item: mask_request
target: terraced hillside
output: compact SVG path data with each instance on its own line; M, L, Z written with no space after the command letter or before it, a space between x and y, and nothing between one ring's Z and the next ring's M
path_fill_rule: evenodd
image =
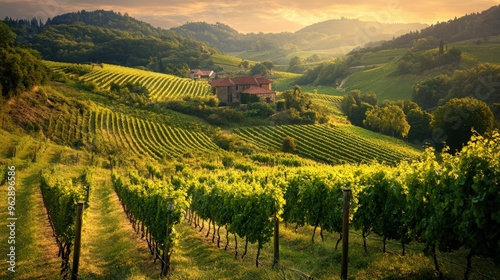
M211 87L207 82L201 81L196 82L190 79L177 77L176 76L164 74L126 67L104 64L103 67L94 67L93 69L88 65L90 72L78 78L88 82L94 82L99 88L109 89L111 83L116 83L122 85L130 82L140 84L148 89L150 99L154 101L162 101L181 98L185 96L206 96L211 95L210 91ZM53 70L65 73L68 73L75 64L45 61L46 65Z
M164 124L130 116L125 114L113 112L109 109L100 108L100 109L82 111L76 110L71 111L71 118L67 119L61 116L52 116L49 122L48 129L48 133L51 137L73 145L77 143L99 146L109 151L117 150L121 151L125 150L137 155L141 155L157 159L182 157L186 153L194 151L199 152L207 152L219 150L212 140L202 132L194 132L179 128L169 126Z
M374 160L383 161L389 164L394 164L404 159L415 158L419 154L418 150L392 138L380 136L378 134L366 131L362 133L358 131L356 127L343 125L338 126L316 125L284 125L282 126L268 126L246 127L235 129L234 133L238 134L243 139L261 147L270 147L280 150L282 146L283 138L287 136L293 137L297 146L297 153L301 156L333 164L344 163L351 163L370 162ZM364 137L364 134L373 134L371 138Z

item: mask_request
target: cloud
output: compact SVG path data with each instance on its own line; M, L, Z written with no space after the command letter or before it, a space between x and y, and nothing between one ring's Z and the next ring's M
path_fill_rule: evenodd
M84 9L89 11L97 9L113 10L117 12L125 13L154 25L166 28L180 25L190 21L203 21L211 23L220 22L227 24L241 32L267 32L294 31L313 23L343 17L384 22L411 22L434 23L438 21L444 21L473 12L479 12L492 6L500 4L500 0L480 0L458 3L454 0L442 0L438 1L430 0L417 1L403 0L319 0L313 1L291 0L262 0L258 1L236 0L222 0L218 1L210 0L195 1L177 0L120 0L26 0L21 2L13 0L0 0L0 18L7 16L15 18L29 18L36 17L44 19L60 14Z

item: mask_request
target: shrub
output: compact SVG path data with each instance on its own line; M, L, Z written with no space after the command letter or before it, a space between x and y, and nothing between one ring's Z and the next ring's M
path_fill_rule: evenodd
M283 140L282 147L282 151L285 152L295 152L297 147L294 138L289 136L286 136Z

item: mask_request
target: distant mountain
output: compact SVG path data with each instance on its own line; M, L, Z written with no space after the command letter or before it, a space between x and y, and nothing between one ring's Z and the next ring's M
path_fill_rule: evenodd
M210 24L203 22L190 22L178 27L171 28L171 30L182 36L187 37L194 38L197 40L204 42L224 51L237 51L249 49L252 42L251 38L240 33L236 30L222 23Z
M482 40L486 40L491 36L496 36L500 35L500 5L496 5L480 13L474 13L450 20L432 25L420 31L411 32L400 36L392 40L383 43L376 47L367 48L355 51L358 52L371 51L394 48L413 47L422 48L429 47L436 47L441 40L446 43L475 39ZM421 45L428 41L428 46Z
M194 38L216 47L221 50L232 52L252 50L268 50L274 48L278 48L308 50L319 50L336 48L340 45L349 48L362 45L371 41L387 40L411 31L419 30L428 26L426 25L417 23L409 24L388 24L369 21L363 21L355 19L338 19L317 23L306 27L294 33L287 32L279 33L255 33L243 34L232 28L222 23L210 24L202 22L194 22L170 29L181 35Z
M390 38L408 33L410 31L420 30L429 26L428 25L419 23L383 23L372 21L364 21L357 19L349 19L343 18L341 19L337 19L316 23L306 27L296 32L296 34L315 33L325 34L331 36L359 36L368 37L371 41L375 41Z
M210 60L210 55L219 51L191 38L179 36L172 31L154 27L149 24L135 19L125 14L116 13L112 11L97 10L91 12L83 11L61 15L48 20L45 24L35 20L16 20L8 18L4 20L16 33L18 41L39 51L44 59L48 60L79 63L100 62L129 66L136 66L146 67L155 71L183 76L192 68L209 67L214 65Z

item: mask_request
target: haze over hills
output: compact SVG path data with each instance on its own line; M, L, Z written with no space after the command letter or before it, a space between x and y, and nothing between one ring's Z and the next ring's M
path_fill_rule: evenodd
M446 43L475 39L479 39L487 41L488 37L500 35L500 4L479 13L474 13L457 18L451 19L445 22L437 23L419 31L407 33L389 41L383 43L373 48L367 48L366 51L371 51L398 48L404 48L415 47L415 43L425 43L420 39L425 39L430 43L435 44L437 40L442 40ZM426 48L429 46L422 46Z
M214 46L221 50L227 52L268 50L272 48L284 49L317 50L332 49L340 46L348 49L356 46L360 46L371 41L387 40L400 35L427 27L428 25L419 23L405 24L390 24L371 21L364 21L356 19L335 19L317 23L301 29L293 33L288 32L276 33L255 33L243 34L223 23L210 24L202 22L197 22L187 23L179 27L172 28L176 33L202 41Z

